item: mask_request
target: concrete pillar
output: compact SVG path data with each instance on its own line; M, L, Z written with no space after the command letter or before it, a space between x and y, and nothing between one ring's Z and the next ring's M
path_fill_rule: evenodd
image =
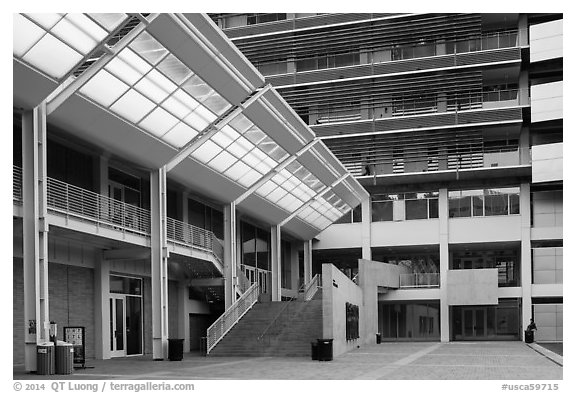
M237 247L236 207L234 201L224 207L224 280L225 302L225 308L228 309L236 300L236 285L235 280L237 279L236 275Z
M518 27L519 31L518 42L520 46L525 46L529 45L529 38L528 33L529 29L528 24L528 18L527 14L520 14L518 20Z
M163 359L167 358L168 352L168 260L169 254L167 246L166 231L166 172L164 167L152 172L150 177L151 183L151 276L152 298L152 325L153 347L153 359Z
M271 277L272 301L281 301L281 277L282 273L281 264L281 225L276 225L271 227Z
M178 286L178 338L184 338L184 352L190 352L190 334L189 319L188 302L189 292L187 284L183 281L179 281Z
M369 198L366 200L362 201L362 239L362 259L372 260L371 245L371 222L372 210L371 199Z
M522 183L520 187L520 203L521 225L521 263L520 268L522 292L522 330L527 327L532 316L532 264L531 241L531 222L530 183Z
M440 257L440 334L441 342L446 342L450 341L450 324L448 298L447 287L447 278L449 267L449 257L448 236L449 232L448 219L448 189L439 189L439 227L440 241L439 239Z
M48 225L46 221L47 205L46 129L46 105L42 103L31 111L24 112L22 119L22 178L23 212L23 263L24 285L24 314L25 368L27 372L36 371L36 343L49 340L49 310L48 287Z
M519 145L520 150L519 153L519 160L520 160L519 164L524 165L530 164L531 160L530 145L530 134L529 127L522 127L520 132Z
M102 257L101 252L96 262L94 278L95 290L95 325L96 359L110 359L110 310L109 306L110 292L110 262Z
M309 240L304 242L304 282L305 284L309 283L312 279L312 240Z
M291 290L298 290L300 285L299 284L299 262L298 247L296 242L292 242L290 248L290 262L291 284Z

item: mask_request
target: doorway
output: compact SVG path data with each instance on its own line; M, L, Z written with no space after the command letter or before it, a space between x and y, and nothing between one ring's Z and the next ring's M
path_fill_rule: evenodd
M110 351L111 357L119 357L137 355L143 354L143 310L141 290L142 283L140 278L135 278L110 275L109 321L110 325Z

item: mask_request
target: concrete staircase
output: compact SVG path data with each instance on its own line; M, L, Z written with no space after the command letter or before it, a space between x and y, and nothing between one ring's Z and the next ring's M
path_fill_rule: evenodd
M257 339L267 327L285 307L286 302L258 302L252 308L231 330L216 346L208 356L310 356L311 350L310 342L322 337L322 308L321 291L319 291L312 300L307 302L299 301L293 301L289 307L291 316L288 323L281 327L280 333L261 342Z

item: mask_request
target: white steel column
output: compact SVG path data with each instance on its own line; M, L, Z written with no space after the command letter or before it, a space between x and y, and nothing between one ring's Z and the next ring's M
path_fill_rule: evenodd
M110 288L109 284L110 278L110 261L104 258L100 251L96 263L94 275L95 293L95 329L96 359L110 359L110 311L109 307L110 297Z
M448 299L447 286L447 278L449 266L449 250L448 243L449 235L448 216L448 189L439 189L439 238L440 275L440 334L441 342L448 342L450 339L450 323Z
M150 176L151 182L151 275L152 297L152 326L153 348L153 359L158 360L165 359L168 354L168 273L167 269L169 253L167 248L166 229L166 172L164 166L156 171L152 171Z
M521 225L521 266L520 264L522 295L522 332L528 325L532 316L532 263L531 240L531 219L530 186L529 182L520 184L520 203Z
M362 208L362 259L372 260L371 245L371 218L372 214L371 203L371 198L362 201L361 210Z
M234 202L231 203L224 206L224 279L225 301L225 309L228 309L236 300L236 291L237 281L236 268L237 253L236 214L236 206Z
M281 268L281 225L276 225L271 227L271 264L272 286L271 284L272 292L272 301L281 301L281 277L282 273Z
M179 281L178 284L178 337L184 339L184 343L183 352L186 353L190 351L190 333L188 305L189 299L189 289L185 281Z
M48 225L45 219L47 211L46 156L46 107L44 102L37 107L24 113L22 118L23 128L22 138L23 154L22 188L23 194L23 262L24 286L25 371L29 372L36 371L36 347L37 343L49 340L49 310L48 287Z
M307 284L312 280L312 240L309 240L304 242L304 283Z

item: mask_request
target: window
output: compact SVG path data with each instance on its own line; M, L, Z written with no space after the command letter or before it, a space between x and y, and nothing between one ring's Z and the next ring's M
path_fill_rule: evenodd
M357 207L347 213L334 223L335 224L355 223L362 222L362 212L361 205L358 205Z
M398 199L398 195L372 195L372 222L387 221L393 221L393 207L394 199Z
M450 253L451 263L450 268L455 270L464 269L487 269L494 268L498 269L498 286L503 287L520 286L520 257L519 248L505 249L491 249L487 247L484 249L460 250L455 250Z
M421 219L438 218L438 192L431 192L427 193L410 193L404 194L406 215L406 220Z
M421 219L438 218L438 192L411 192L413 193L372 195L372 222L385 221L394 221L394 204L404 199L405 219L408 220Z
M469 190L449 191L449 217L453 218L457 217L488 216L519 214L520 210L519 203L519 187L512 187L510 188L491 189L479 190Z

